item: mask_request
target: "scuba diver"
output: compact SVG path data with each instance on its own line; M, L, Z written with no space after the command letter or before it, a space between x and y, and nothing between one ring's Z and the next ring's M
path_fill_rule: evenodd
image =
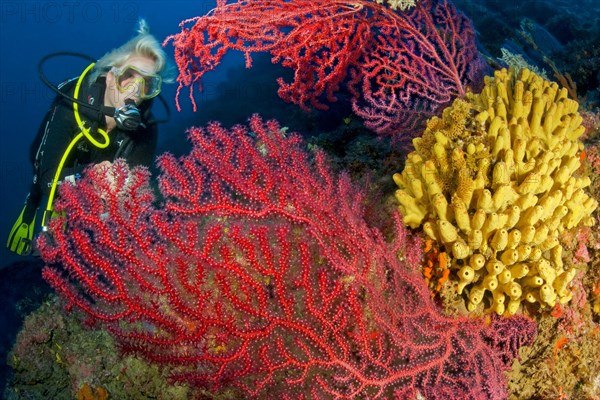
M83 171L91 165L95 168L105 167L118 158L126 159L130 167L139 165L151 167L157 144L157 123L150 111L153 98L160 94L162 82L173 81L168 75L167 57L159 42L150 34L148 26L144 20L139 20L138 34L123 45L107 53L98 61L89 65L80 76L69 80L56 87L47 81L42 71L42 64L46 59L59 55L79 55L75 53L55 53L44 58L39 65L40 78L58 94L41 124L36 138L31 146L30 156L34 172L33 180L23 209L11 231L7 243L8 249L20 255L30 254L33 249L33 236L36 216L43 199L47 199L41 225L43 231L52 213L52 204L58 185L65 181L75 182ZM161 98L168 114L170 110Z

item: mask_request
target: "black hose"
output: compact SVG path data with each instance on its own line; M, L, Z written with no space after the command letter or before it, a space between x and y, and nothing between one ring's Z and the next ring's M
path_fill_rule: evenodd
M47 55L40 60L38 64L38 74L43 83L44 83L52 90L59 95L67 99L72 102L74 102L81 106L91 109L97 112L99 111L98 106L95 106L76 99L68 94L60 91L60 89L49 81L46 77L43 71L43 66L46 61L52 58L63 56L70 56L82 58L87 60L91 62L95 62L96 60L89 56L81 53L64 51L60 52L55 52Z

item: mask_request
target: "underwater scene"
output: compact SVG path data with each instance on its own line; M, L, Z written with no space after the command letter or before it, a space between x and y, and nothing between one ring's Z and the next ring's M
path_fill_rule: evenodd
M593 0L242 0L150 1L1 1L0 6L0 102L3 211L0 220L7 246L2 246L0 272L0 398L10 400L209 399L600 400L600 2Z

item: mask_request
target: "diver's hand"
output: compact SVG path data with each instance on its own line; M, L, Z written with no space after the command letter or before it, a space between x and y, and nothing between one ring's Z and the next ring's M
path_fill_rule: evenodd
M113 164L109 161L102 161L94 166L95 169L110 168L112 165Z
M117 196L115 197L125 196L129 183L129 170L127 164L124 162L117 162L113 163L108 161L103 161L93 166L93 168L91 172L96 183L96 188L102 199L107 200L109 196Z
M112 163L109 161L103 161L93 166L93 172L99 176L103 176L103 179L109 188L113 188L115 184L115 180L114 171L112 167ZM101 198L106 199L107 193L101 193Z
M115 180L114 171L112 167L112 163L109 161L102 161L94 166L94 169L97 173L102 174L106 174L105 177L106 182L112 187L114 184Z

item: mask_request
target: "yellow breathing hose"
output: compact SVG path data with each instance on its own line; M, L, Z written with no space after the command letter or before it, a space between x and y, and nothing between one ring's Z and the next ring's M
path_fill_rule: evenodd
M70 143L64 153L60 161L54 176L46 208L44 212L41 225L44 230L46 226L46 219L47 215L52 213L52 206L56 190L63 167L72 149L81 138L84 137L93 145L98 148L105 148L109 145L110 141L108 134L104 129L97 129L98 132L105 141L100 142L95 139L90 132L91 128L86 128L83 121L80 116L79 111L79 105L75 102L73 102L74 117L81 132L76 135ZM96 63L91 63L82 73L77 81L74 93L74 98L78 100L79 91L85 76Z

